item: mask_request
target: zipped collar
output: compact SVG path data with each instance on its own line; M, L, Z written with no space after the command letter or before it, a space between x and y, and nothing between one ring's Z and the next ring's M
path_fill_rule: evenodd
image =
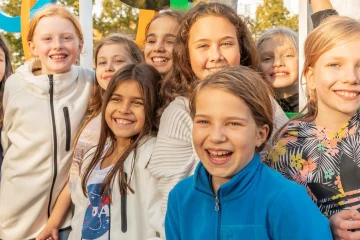
M260 170L262 166L260 154L256 153L251 161L238 173L234 175L232 179L226 183L220 186L218 193L222 201L229 201L239 197L247 192L257 174ZM202 192L206 194L214 197L215 195L212 190L211 183L211 176L204 166L200 161L196 168L194 175L194 180L193 185L195 189Z
M32 93L38 96L49 96L49 75L43 75L35 76L32 72L33 66L39 64L39 60L31 59L23 65L16 70L16 73L20 75L22 80L24 81L25 88L29 90ZM71 85L78 79L79 71L78 67L72 66L70 71L66 73L60 74L53 74L54 93L54 98L60 95L65 91L71 88Z

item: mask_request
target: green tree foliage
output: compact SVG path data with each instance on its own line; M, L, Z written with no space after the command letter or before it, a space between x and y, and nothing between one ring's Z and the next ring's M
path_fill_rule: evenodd
M117 0L103 0L102 4L103 6L103 10L99 17L93 16L94 39L98 39L107 34L113 32L123 32L129 34L135 38L137 28L138 14L138 10L127 5ZM24 63L24 55L22 46L21 35L20 33L7 33L0 30L1 34L6 38L10 46L12 53L12 61L15 69ZM19 16L21 9L21 0L0 0L0 7L3 11L11 16ZM69 7L75 15L79 16L79 0L59 0L57 1ZM94 0L92 0L93 4Z
M96 32L100 34L100 36L104 36L110 33L116 32L120 32L128 34L134 38L136 34L137 29L138 15L139 10L123 3L118 0L103 0L102 5L103 9L99 17L94 17L94 21L93 26Z
M266 29L273 27L280 26L287 27L297 32L298 30L298 15L291 15L288 9L284 5L282 0L264 0L263 4L259 5L256 11L256 15L255 20L252 20L251 23L252 32L256 38Z

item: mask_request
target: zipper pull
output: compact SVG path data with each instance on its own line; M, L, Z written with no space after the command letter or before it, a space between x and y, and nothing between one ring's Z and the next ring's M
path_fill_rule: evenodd
M219 211L220 209L219 203L219 199L217 195L215 198L215 211Z

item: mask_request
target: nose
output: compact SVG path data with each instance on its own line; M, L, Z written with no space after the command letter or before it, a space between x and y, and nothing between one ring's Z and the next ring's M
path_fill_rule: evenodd
M113 66L113 62L111 61L112 60L108 61L105 67L106 67L105 70L107 72L113 72L115 70Z
M284 59L282 56L274 56L273 68L274 67L280 67L285 66Z
M360 71L359 66L355 66L354 68L350 69L346 72L346 76L342 79L344 79L343 81L344 83L355 84L359 84L360 82Z
M119 106L118 111L124 114L128 114L131 113L131 108L130 110L131 102L132 101L122 101Z
M213 62L218 62L224 59L224 58L219 47L215 46L213 46L212 48L211 46L210 55L210 61Z
M62 49L62 40L59 38L54 38L53 41L53 49Z
M214 125L212 129L211 128L210 141L217 144L227 141L226 140L226 135L225 135L223 126L219 125Z
M155 47L154 51L157 52L164 52L165 50L164 46L164 42L162 40L158 40L155 45Z

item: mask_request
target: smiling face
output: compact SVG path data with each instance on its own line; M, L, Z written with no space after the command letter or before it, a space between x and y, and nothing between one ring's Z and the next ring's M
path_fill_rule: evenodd
M118 86L112 94L106 107L105 114L105 119L107 124L116 137L117 141L121 141L123 143L130 143L131 138L136 135L140 133L144 125L145 121L144 99L141 94L138 84L134 81L126 81Z
M322 54L316 62L314 66L309 68L306 76L308 88L316 92L318 108L318 118L320 115L333 116L337 116L341 114L346 118L351 118L360 107L360 53L359 48L360 44L360 40L356 39L339 45Z
M237 37L236 27L228 20L222 17L209 15L198 19L192 26L189 33L189 39L188 44L190 61L191 67L195 75L202 81L207 75L217 72L222 69L229 66L235 66L240 64L240 49Z
M102 89L106 90L108 84L112 77L119 69L127 64L131 64L133 62L123 44L108 44L102 46L99 51L97 56L96 77L98 82Z
M255 148L261 146L266 139L269 128L266 124L262 127L257 126L249 108L243 100L227 91L210 87L206 87L198 93L196 100L196 111L194 120L193 135L193 140L195 149L201 161L209 173L215 178L228 181L251 161L255 153Z
M2 48L0 48L0 81L2 81L4 77L6 68L6 59L5 54Z
M156 68L161 75L167 74L171 68L173 61L172 55L173 49L175 43L178 26L178 22L173 18L168 16L164 16L154 20L151 24L148 30L146 38L146 42L144 50L144 55L146 63Z
M259 68L262 73L264 79L268 81L275 89L287 88L292 86L298 82L298 55L294 47L289 40L281 36L274 36L274 37L264 40L259 47L260 63Z
M33 55L39 57L42 65L42 74L56 74L68 72L70 71L71 67L75 62L82 49L83 43L78 37L74 26L71 21L58 16L42 17L36 27L32 41L29 42L30 49Z

